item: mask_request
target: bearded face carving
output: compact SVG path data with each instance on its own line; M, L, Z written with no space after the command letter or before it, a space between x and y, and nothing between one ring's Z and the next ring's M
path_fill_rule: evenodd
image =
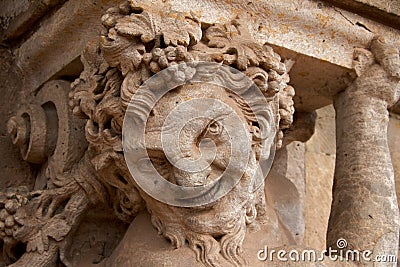
M99 45L87 50L82 57L86 69L73 85L72 101L75 113L88 119L86 130L91 160L98 172L98 179L112 197L117 198L113 205L120 218L129 221L141 209L143 202L151 215L151 222L174 246L181 247L187 243L196 254L198 260L209 266L217 266L221 256L234 265L242 265L241 249L247 225L262 222L265 211L264 179L270 167L275 149L282 145L283 129L288 128L292 121L294 89L286 84L289 80L285 65L269 46L257 44L248 39L248 33L237 19L226 25L203 25L195 18L178 14L161 16L156 12L150 13L132 4L110 10L103 18L103 23L107 30Z
M151 112L146 125L146 147L149 158L157 171L162 177L170 182L180 186L193 188L216 184L204 193L203 197L210 199L210 203L189 208L171 205L158 201L143 192L147 207L151 214L153 223L161 234L168 238L177 247L183 246L187 240L189 245L196 253L198 259L211 266L218 262L219 254L232 263L239 264L243 263L240 253L247 225L253 223L259 209L265 208L265 200L262 193L258 194L257 190L263 191L263 183L254 188L256 182L257 168L260 156L261 136L260 129L249 107L244 105L240 97L219 86L206 83L195 83L181 86L169 92L158 101ZM235 112L237 120L229 123L237 129L243 129L244 134L240 142L247 145L249 152L246 159L246 167L243 173L230 175L241 175L227 194L215 200L215 190L221 190L221 186L230 186L226 183L219 183L218 178L225 172L232 157L232 137L226 127L224 118L229 116L231 112ZM181 151L183 160L189 160L199 167L204 164L203 168L196 170L182 166L174 166L174 155L167 157L168 150L162 142L162 131L172 131L175 138L179 139L177 147L172 147L177 151ZM198 109L198 114L205 114L209 110L207 117L193 117L181 127L166 125L168 121L168 116L185 103L191 104L189 109ZM179 112L174 120L185 119L185 112L197 113L187 109ZM226 104L229 108L223 108L214 102L220 102ZM192 99L201 99L201 104L196 104ZM226 178L234 180L234 176ZM211 158L206 154L212 154Z
M150 13L130 0L116 8L112 8L101 18L106 31L99 41L88 45L81 57L84 69L79 78L72 83L69 103L72 113L85 121L85 135L88 145L82 156L68 163L68 167L56 171L46 170L47 181L42 190L25 195L16 192L3 202L2 212L13 227L5 229L5 249L13 261L22 266L46 266L60 259L68 266L68 234L79 225L83 214L91 207L102 203L111 207L120 220L129 223L146 207L151 216L151 223L176 247L187 245L195 252L197 260L208 266L218 266L222 258L234 265L245 264L241 252L247 226L265 222L267 217L264 181L271 165L275 149L282 145L283 132L292 122L294 89L287 85L289 78L285 64L270 46L255 43L239 19L223 24L210 25L191 15L172 12L167 14L153 6ZM13 138L26 135L23 118L13 118L8 125ZM26 252L19 259L11 253L21 243L26 244ZM73 141L65 149L75 150Z
M154 226L177 247L183 246L187 241L196 254L198 259L211 266L216 264L220 255L233 264L243 264L243 259L239 256L247 225L254 224L258 214L262 217L265 211L264 178L271 164L274 153L277 128L274 113L274 97L269 102L260 89L244 74L220 64L201 62L182 64L166 69L150 79L136 92L128 106L124 122L123 138L125 158L132 175L151 215ZM267 74L260 68L253 68L252 73L257 77Z

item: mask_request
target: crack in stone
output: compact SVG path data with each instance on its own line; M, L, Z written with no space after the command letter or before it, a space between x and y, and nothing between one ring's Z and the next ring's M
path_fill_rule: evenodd
M355 23L345 16L339 9L335 8L334 9L335 11L339 13L342 17L353 25L360 27L370 32L372 32L367 26L362 23L358 21Z
M333 8L335 11L339 13L342 17L353 25L355 25L352 21L345 16L341 11L336 8Z
M362 28L363 28L368 31L371 32L373 32L363 24L361 22L357 22L354 24Z

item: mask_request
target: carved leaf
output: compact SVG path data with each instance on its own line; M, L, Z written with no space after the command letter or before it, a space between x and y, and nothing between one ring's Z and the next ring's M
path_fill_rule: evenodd
M222 25L216 25L218 26L213 26L208 29L207 30L205 36L208 41L208 45L209 47L222 48L226 47L230 42L230 41L227 37L227 33L225 27Z
M213 26L207 29L205 36L207 40L209 40L216 37L222 37L226 38L226 31L225 27L219 25L217 26Z
M27 243L27 249L26 247L27 252L32 252L36 251L40 254L42 254L45 250L45 246L43 242L43 238L41 230L31 237Z
M96 102L94 100L91 96L91 94L85 91L80 92L76 93L75 98L78 98L80 101L80 107L83 113L87 115L89 118L93 116L93 113L96 106Z
M245 38L248 34L243 27L234 20L231 24L225 25L216 25L211 27L206 30L205 36L208 41L208 46L224 53L224 63L230 65L236 62L236 67L241 70L245 70L250 66L257 66L261 65L261 67L274 70L281 75L285 73L286 71L285 65L280 61L280 57L275 54L269 47L260 45L256 43L252 42Z
M102 126L106 124L111 118L120 116L123 112L121 108L120 99L120 98L112 96L113 95L109 95L105 97L104 97L100 103L96 107L94 115L93 120L100 124Z
M112 154L115 152L106 152L95 156L92 160L92 163L97 171L101 170L108 167L112 161Z
M57 241L61 241L69 232L71 228L71 226L67 224L68 223L64 220L53 218L47 226L45 230L45 234L50 237L51 237Z
M126 35L134 37L139 37L143 43L147 43L155 39L157 32L157 30L154 25L153 21L154 17L146 12L139 14L133 14L129 16L119 19L115 26L116 31L122 35Z
M142 61L142 56L145 52L145 48L143 44L135 40L131 40L122 36L118 35L114 29L111 29L108 35L108 38L102 37L101 44L104 57L109 64L113 67L119 66L123 76L124 76L129 72L135 70L139 66Z
M162 30L163 35L165 44L175 46L179 45L188 46L191 42L195 43L199 42L202 36L202 31L199 23L189 18L185 18L181 15L174 14L163 19Z

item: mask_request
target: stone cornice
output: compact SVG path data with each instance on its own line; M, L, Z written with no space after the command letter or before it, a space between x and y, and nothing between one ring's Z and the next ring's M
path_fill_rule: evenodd
M347 10L382 23L394 28L400 29L400 2L396 1L386 0L340 0L323 0L326 2L331 3L334 5Z
M352 68L353 53L355 47L366 48L375 32L385 36L392 42L398 42L400 38L399 31L381 24L338 8L325 5L321 2L305 1L298 3L291 1L226 1L214 0L190 2L182 1L153 1L147 0L142 3L163 10L167 9L197 14L200 20L208 23L225 22L237 16L246 17L253 37L260 43L268 43L285 58L296 60L291 71L291 83L296 89L296 105L298 110L311 111L331 103L331 97L346 88L348 81L355 78ZM95 0L69 0L52 16L44 21L39 29L15 51L18 57L17 65L21 70L22 76L27 78L24 82L26 90L33 92L49 79L79 57L87 42L97 37L102 29L100 22L100 18L107 8L118 4L116 0L103 1Z

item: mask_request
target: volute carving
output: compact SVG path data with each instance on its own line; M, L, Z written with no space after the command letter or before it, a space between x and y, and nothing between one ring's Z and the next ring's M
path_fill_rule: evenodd
M146 10L132 0L116 8L110 8L101 20L107 32L98 42L90 43L83 53L81 59L84 69L79 78L72 83L69 95L71 112L78 118L85 121L84 132L88 147L79 157L63 158L58 152L75 151L77 146L69 134L65 139L69 144L60 143L61 115L69 113L65 110L58 111L58 141L41 136L33 136L43 143L27 138L27 122L23 114L29 114L30 106L9 121L9 132L15 144L20 145L24 158L30 162L44 164L43 178L38 179L37 191L29 192L22 188L4 196L2 210L4 226L2 234L7 245L6 252L17 266L48 266L57 260L58 255L64 264L70 265L65 253L70 241L67 237L79 223L81 217L88 208L98 203L107 203L112 206L119 219L129 223L145 207L151 215L152 224L177 247L184 246L187 241L199 261L208 266L217 266L221 256L234 265L245 265L240 249L248 226L256 227L267 220L263 179L257 189L249 190L261 156L260 151L282 147L283 131L291 126L294 111L293 104L294 89L288 85L289 79L287 66L270 46L255 43L239 17L228 24L207 25L191 14L167 13L160 10ZM195 76L190 67L194 62L205 62L234 67L255 84L261 92L271 116L264 119L274 127L271 136L264 136L264 129L247 103L227 90L234 86L236 81L231 79L231 86L211 86L186 84L167 94L154 108L154 117L148 121L149 127L157 128L176 98L206 96L224 103L240 115L251 142L249 162L245 174L229 193L209 205L191 208L174 206L158 201L143 191L129 171L124 155L122 137L124 116L136 92L152 76L172 66L189 66L184 69L177 69L170 77L189 79ZM153 161L154 166L164 171L164 178L181 186L192 186L183 172L180 179L175 172L166 172L164 163ZM25 253L21 257L12 253L14 247L21 243L26 245ZM207 129L218 132L218 124L209 124ZM68 162L67 166L59 167L59 162ZM51 156L58 157L54 164ZM262 141L267 138L272 141L268 143ZM42 114L33 112L36 116Z

